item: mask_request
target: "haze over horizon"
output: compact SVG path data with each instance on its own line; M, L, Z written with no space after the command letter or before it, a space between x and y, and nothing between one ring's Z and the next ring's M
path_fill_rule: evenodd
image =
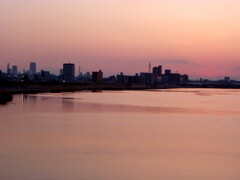
M42 68L56 74L64 62L70 62L82 67L83 72L102 69L105 74L110 75L122 72L126 74L133 74L139 72L147 71L148 63L152 62L152 66L162 65L164 69L170 69L174 72L185 73L193 77L200 77L213 78L228 76L240 79L240 18L239 14L240 4L239 0L160 0L131 0L127 1L115 0L44 0L0 0L0 69L5 71L7 63L18 65L19 69L25 69L29 67L29 62L34 61Z

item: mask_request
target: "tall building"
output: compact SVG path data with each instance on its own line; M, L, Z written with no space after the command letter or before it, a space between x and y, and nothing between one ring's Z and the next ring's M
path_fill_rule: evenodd
M7 65L7 73L8 75L11 74L11 71L9 63Z
M79 75L78 75L80 78L81 74L81 67L79 65Z
M67 63L63 64L63 80L67 82L71 82L75 80L75 65L70 63L66 64Z
M30 74L34 75L35 73L36 75L36 63L35 62L31 62L30 65L30 71L29 69Z
M103 73L100 69L98 72L92 72L92 82L95 83L101 83L103 78Z
M14 65L12 67L12 73L13 75L17 75L18 72L17 67L18 66Z
M161 76L162 74L162 66L160 65L157 67L153 67L152 73L156 76Z

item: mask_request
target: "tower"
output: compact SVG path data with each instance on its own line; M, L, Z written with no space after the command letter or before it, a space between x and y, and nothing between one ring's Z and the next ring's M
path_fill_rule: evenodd
M148 73L151 73L151 63L149 63Z
M10 66L8 62L7 67L7 74L8 74L12 73L10 72L11 70L10 71Z
M9 62L7 65L7 73L9 76L12 72L12 69L10 67Z

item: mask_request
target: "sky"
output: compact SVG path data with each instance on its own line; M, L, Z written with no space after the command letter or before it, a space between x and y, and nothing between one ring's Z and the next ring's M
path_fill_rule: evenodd
M58 73L63 63L75 63L76 67L81 66L81 72L93 71L101 69L105 76L122 72L130 75L136 72L147 72L149 62L154 66L162 65L163 69L167 69L184 74L188 74L193 78L216 78L227 76L240 80L240 0L234 0L0 0L0 69L6 71L7 63L18 66L20 70L24 69L28 70L30 61L36 62L38 71L42 69L49 70L54 73Z

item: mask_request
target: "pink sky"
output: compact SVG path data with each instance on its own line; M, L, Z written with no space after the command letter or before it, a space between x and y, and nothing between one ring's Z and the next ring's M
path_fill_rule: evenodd
M164 68L171 68L174 72L187 73L192 77L207 77L212 78L230 76L240 79L240 0L234 0L113 0L0 0L0 69L6 71L6 63L18 65L20 69L28 69L29 62L33 61L37 62L39 68L49 70L55 73L62 67L62 63L71 61L82 68L83 72L102 69L105 75L115 74L122 71L126 74L132 74L136 72L147 71L149 61L154 65L162 64Z

